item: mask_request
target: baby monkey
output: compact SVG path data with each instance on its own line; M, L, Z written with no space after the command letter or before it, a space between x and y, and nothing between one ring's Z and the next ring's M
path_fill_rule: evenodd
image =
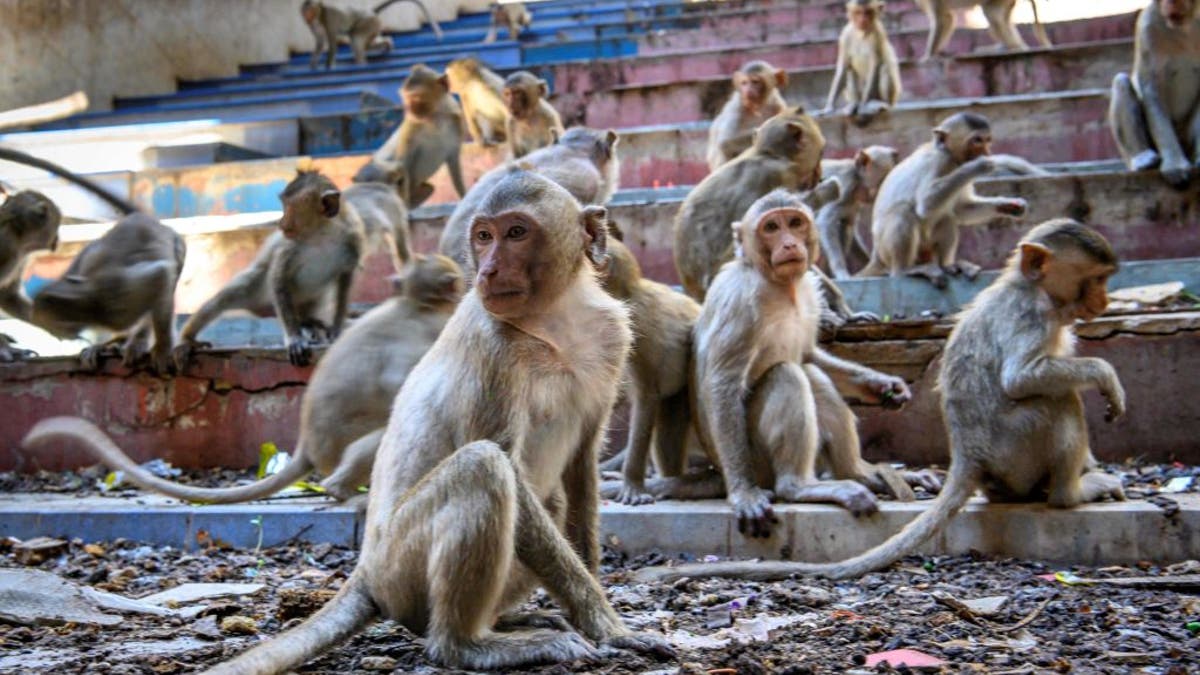
M779 90L787 83L787 73L764 61L752 61L742 66L733 76L734 91L710 127L707 154L707 159L710 171L714 171L721 165L733 159L753 145L755 129L772 117L783 111L786 105Z
M884 5L883 0L849 0L846 4L848 21L839 38L839 48L834 78L826 106L826 111L833 111L840 95L847 105L841 111L861 126L867 125L873 118L896 104L901 92L901 83L897 58L880 18Z
M505 79L503 87L503 98L508 110L507 132L508 142L514 159L522 157L536 150L553 144L564 135L564 127L558 112L546 99L549 94L548 83L527 71L518 71L511 74Z
M1101 316L1107 305L1106 281L1117 271L1117 258L1106 240L1095 231L1068 218L1044 222L1025 234L1000 277L982 292L960 317L945 346L938 381L945 425L950 439L950 467L946 485L933 505L888 541L856 557L837 563L743 562L644 569L639 575L643 580L668 581L683 577L732 577L759 580L783 579L794 573L849 579L892 564L939 531L980 487L993 502L1046 500L1051 507L1068 508L1109 497L1124 500L1120 478L1098 471L1090 448L1081 392L1097 388L1107 401L1106 420L1113 421L1125 412L1125 393L1112 366L1100 358L1074 356L1074 324Z

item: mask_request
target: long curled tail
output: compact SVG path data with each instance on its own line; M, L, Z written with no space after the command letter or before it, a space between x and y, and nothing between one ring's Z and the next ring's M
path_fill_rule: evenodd
M140 487L191 502L218 504L242 502L266 497L305 477L313 468L301 452L278 473L248 485L224 488L202 488L184 485L155 476L141 467L118 447L107 434L90 422L76 417L53 417L41 421L28 433L22 442L23 447L33 448L51 441L73 440L82 444L95 457L111 469L124 471L129 480Z
M312 617L300 625L240 655L232 660L205 671L204 675L274 675L287 672L351 637L371 621L379 613L357 571L347 581L336 595Z
M1044 26L1040 20L1037 3L1037 0L1029 0L1031 6L1034 22L1034 32L1036 37L1043 47L1052 47L1053 45Z
M385 0L373 9L374 14L379 14L382 10L397 2L410 2L418 6L433 30L438 41L443 41L443 32L436 20L432 16L425 5L421 0Z
M770 581L786 579L793 575L821 576L833 579L854 578L889 565L915 550L918 546L941 529L946 523L968 500L974 491L975 481L970 469L952 467L947 482L942 492L930 507L898 533L883 543L857 556L835 563L809 563L778 561L705 563L694 563L668 567L649 567L636 571L635 578L640 582L670 582L685 578L705 578L720 577L756 581Z
M58 165L48 161L11 148L0 146L0 159L23 164L44 170L59 176L91 192L114 207L124 215L128 215L139 211L135 206L88 179L82 177Z

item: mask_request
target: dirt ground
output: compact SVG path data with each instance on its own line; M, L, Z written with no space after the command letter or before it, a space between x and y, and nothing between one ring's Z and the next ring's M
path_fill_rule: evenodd
M626 560L607 550L602 579L610 600L632 626L665 633L678 649L678 659L663 662L626 652L599 661L549 665L525 673L680 673L705 675L893 672L885 666L867 667L871 654L898 649L913 649L945 662L922 672L1039 673L1136 673L1174 675L1200 672L1200 596L1196 588L1130 588L1105 584L1073 585L1044 576L1068 569L1029 561L989 559L973 556L910 558L888 570L846 583L807 578L776 583L744 583L720 580L683 582L669 585L632 585L627 570L667 561L661 554ZM230 550L210 541L190 552L127 541L75 542L63 553L33 566L73 582L136 599L189 582L260 582L266 587L255 595L201 601L199 613L187 618L126 614L118 627L30 626L0 623L0 673L108 673L121 675L194 672L229 657L301 619L328 599L352 570L356 552L326 544L305 543L260 550ZM445 672L422 657L422 641L398 626L382 621L333 651L298 670L302 673ZM1132 498L1148 498L1167 512L1171 496L1158 492L1174 478L1200 475L1198 467L1130 464L1118 467ZM93 492L102 470L21 476L0 473L0 490ZM1163 569L1149 563L1131 567L1069 568L1076 576L1101 578L1200 573L1200 562ZM181 481L225 485L247 474L234 471L186 472ZM22 567L10 542L0 540L0 568ZM961 604L992 597L999 608L964 610ZM539 595L526 609L554 609L551 600Z

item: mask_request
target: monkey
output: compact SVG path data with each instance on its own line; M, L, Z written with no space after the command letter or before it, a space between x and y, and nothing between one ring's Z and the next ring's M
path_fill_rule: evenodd
M333 341L341 331L347 313L350 289L365 247L365 227L353 206L343 202L342 194L328 178L316 171L298 170L296 176L279 195L284 208L278 229L267 238L250 266L240 272L220 291L191 316L182 329L180 343L173 355L177 367L182 371L197 348L207 348L212 346L196 339L200 332L223 313L233 309L246 309L260 315L275 314L283 329L289 360L293 365L304 366L311 362L313 347Z
M644 486L647 454L653 439L656 463L662 475L679 476L688 453L683 446L690 424L688 384L692 329L701 307L689 297L661 283L644 278L636 258L620 241L610 240L608 244L609 262L603 278L603 286L614 297L625 302L629 309L635 338L628 362L626 394L631 406L628 441L623 452L623 485L615 499L626 504L647 504L655 498Z
M492 11L490 28L483 41L485 43L493 43L497 38L497 33L500 26L505 26L508 31L510 40L517 40L521 31L532 24L532 13L521 2L504 3L497 0Z
M850 278L848 260L858 253L864 261L869 257L868 247L857 234L856 226L861 212L870 208L884 179L900 161L898 150L885 146L870 146L858 151L853 159L839 160L822 160L822 174L837 181L839 185L839 197L821 208L817 213L816 224L821 243L822 259L835 279Z
M454 60L447 64L445 73L448 79L450 91L458 95L466 123L471 135L476 142L488 147L503 143L507 140L508 112L502 93L506 82L472 56Z
M366 51L375 48L387 54L393 47L391 39L382 35L383 25L378 15L383 9L397 2L409 2L417 5L433 29L439 41L443 38L441 29L421 0L387 0L373 8L370 13L351 8L340 8L318 0L304 0L301 5L301 15L317 43L310 57L310 68L316 70L322 51L327 52L326 69L331 69L335 63L338 43L342 39L347 39L352 49L355 64L362 65L366 63Z
M660 636L629 630L606 599L596 577L600 557L596 460L632 337L625 307L601 289L594 267L606 257L605 207L581 205L560 186L536 174L514 167L482 201L472 221L470 238L476 278L436 341L412 371L396 396L372 472L361 550L356 568L327 606L295 628L207 671L211 675L276 674L293 669L357 632L377 617L394 620L423 636L426 656L451 668L506 670L530 664L594 657L611 648L633 649L670 657L671 649ZM540 583L563 608L577 632L553 630L493 631L498 615L520 603ZM72 427L58 419L37 424L24 441L31 445L73 436Z
M527 71L516 71L504 80L503 97L509 113L506 132L512 157L518 159L536 150L553 144L565 133L562 121L557 111L546 99L549 94L548 84Z
M40 192L29 190L9 192L5 186L0 186L0 194L8 196L0 206L0 309L13 318L29 322L32 316L32 303L22 288L22 278L26 263L33 253L42 250L56 250L58 241L58 230L62 216L56 204ZM15 346L15 339L0 332L0 364L32 358L36 353Z
M1200 68L1200 18L1195 0L1154 0L1139 13L1136 23L1133 76L1123 72L1114 77L1108 119L1122 157L1131 171L1140 171L1158 168L1166 181L1176 188L1184 188L1200 161L1200 79L1195 75Z
M1106 283L1119 264L1108 242L1095 231L1070 219L1055 219L1036 226L1023 237L1000 275L958 318L944 349L938 378L944 420L951 444L948 481L933 505L885 543L848 560L827 564L784 562L745 563L741 562L642 569L638 580L666 582L685 577L733 577L763 581L786 578L792 574L819 575L837 579L851 578L889 566L942 529L979 487L992 502L1045 501L1053 508L1069 508L1108 497L1125 499L1120 479L1099 470L1090 450L1081 391L1095 388L1107 399L1106 419L1113 421L1125 412L1125 394L1114 368L1103 359L1074 357L1074 322L1091 320L1103 313L1107 305Z
M399 272L413 257L408 209L398 194L396 187L403 179L394 179L390 181L363 181L361 176L356 176L356 181L342 191L342 196L354 209L363 222L365 239L369 250L385 249L392 261L394 271Z
M754 130L768 120L784 111L786 104L780 92L787 82L787 72L775 68L765 61L753 61L743 65L733 76L734 91L710 126L706 157L711 172L723 164L738 156L752 145Z
M103 357L110 354L119 355L125 368L139 367L148 357L148 368L153 374L170 374L173 343L174 292L186 258L186 246L182 236L156 219L140 211L134 205L86 179L50 162L10 148L0 147L0 159L30 165L57 175L91 192L117 209L122 215L112 227L100 237L88 243L72 261L63 276L42 288L33 299L28 321L61 339L76 338L84 328L101 328L118 334L109 342L84 348L79 355L82 366L89 370L97 370ZM55 222L55 234L60 216L52 215L47 207L46 220Z
M866 402L899 407L912 398L905 381L832 356L816 345L820 304L815 278L807 273L820 254L812 210L798 195L778 188L754 202L733 226L738 257L723 266L713 281L693 331L692 410L700 443L723 474L724 492L738 520L739 531L753 537L768 536L774 518L770 503L772 496L787 501L837 503L858 516L878 510L872 489L894 489L910 500L913 492L888 466L875 467L862 461L854 416L838 392L837 383ZM686 493L686 482L666 481L662 489L668 496L713 496ZM817 460L827 462L838 481L817 481Z
M90 422L75 417L63 423L90 453L113 470L121 470L138 486L190 502L216 504L242 502L265 498L307 476L313 469L326 478L320 483L325 493L343 502L358 497L358 487L367 485L383 428L387 423L391 403L413 367L433 343L454 310L463 289L462 274L457 265L443 256L417 256L403 276L392 277L397 295L373 309L356 321L322 358L309 381L301 406L300 430L295 455L279 472L249 485L221 488L206 488L181 485L148 472L116 446L106 434Z
M955 28L954 10L966 10L980 5L987 21L989 33L998 43L1011 50L1025 50L1029 48L1012 22L1011 16L1017 0L916 0L917 4L926 15L931 24L925 51L921 60L926 61L942 53ZM1035 35L1041 44L1048 48L1053 46L1038 15L1037 0L1029 0L1033 13Z
M449 94L449 79L421 63L413 66L400 91L404 105L405 115L401 124L373 155L369 163L360 169L355 179L364 181L377 180L379 175L388 175L398 167L403 169L402 198L410 209L416 208L432 195L434 188L427 180L445 163L456 192L462 197L466 192L461 170L460 153L465 124L460 106Z
M873 118L896 104L902 89L897 58L880 17L885 3L881 0L849 0L846 4L848 22L839 37L835 74L826 105L826 112L834 111L839 97L844 96L846 106L843 112L860 126L866 126Z
M533 152L522 158L518 165L547 177L563 187L582 204L605 205L619 186L620 167L617 152L618 134L612 130L595 130L582 127L575 127L567 131L555 144ZM506 165L493 169L481 176L468 193L457 205L447 220L439 241L438 250L466 269L470 268L469 242L467 236L470 222L479 205L510 169Z
M826 142L816 121L800 107L786 109L763 123L754 133L754 145L734 160L721 166L690 191L680 208L674 222L674 258L684 291L695 300L703 302L705 290L723 263L733 257L733 241L728 225L742 215L756 199L779 187L795 190L809 190L818 186L822 177L820 159ZM836 185L831 198L837 197Z
M872 227L874 245L870 260L858 276L908 275L926 278L938 288L946 287L948 274L975 280L982 268L957 256L959 225L985 224L995 218L1020 218L1028 208L1024 199L1012 197L978 197L972 185L975 180L998 169L1029 175L1046 175L1045 171L1018 157L991 154L992 135L989 121L981 115L964 112L947 117L933 131L933 139L916 150L885 177L873 206ZM923 253L932 255L931 262L918 264Z

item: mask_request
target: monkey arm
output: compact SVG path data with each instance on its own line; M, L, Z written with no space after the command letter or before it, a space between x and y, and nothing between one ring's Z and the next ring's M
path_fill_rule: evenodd
M834 356L817 346L808 358L809 362L821 369L835 384L839 390L854 392L858 398L867 403L882 403L886 406L899 406L911 399L911 393L903 379L877 371L862 365Z
M708 420L727 490L730 495L752 491L755 487L749 442L746 401L748 392L744 384L749 364L748 357L742 365L723 364L720 370L704 375L698 398L702 413Z
M1083 388L1094 387L1104 389L1116 382L1116 374L1111 365L1102 359L1090 357L1053 357L1042 354L1040 350L1020 350L1005 359L1001 374L1001 386L1008 397L1017 400L1037 396L1063 396Z
M586 567L592 576L598 576L601 554L599 537L598 482L599 472L598 457L605 440L604 425L596 424L587 430L573 460L566 467L563 478L567 501L567 534L572 544L580 554Z
M271 300L277 317L282 325L288 346L301 341L300 323L292 296L288 272L289 262L286 252L277 257L269 269L267 281L271 292Z
M309 28L315 39L315 45L310 58L310 69L316 69L319 63L322 52L326 49L325 31L317 20L308 24Z
M1158 80L1156 73L1163 71L1165 64L1157 63L1152 53L1147 49L1142 49L1135 73L1136 80L1141 96L1145 117L1150 135L1165 164L1184 162L1184 152L1172 121L1161 96L1160 87L1168 84Z
M839 41L839 49L835 69L835 73L829 94L827 99L826 110L830 111L834 109L846 83L846 64L847 60L846 51L846 41L844 38Z
M984 156L970 161L958 167L945 176L936 179L928 183L918 192L915 208L917 216L924 220L941 209L965 187L978 178L991 172L994 167L989 157Z

